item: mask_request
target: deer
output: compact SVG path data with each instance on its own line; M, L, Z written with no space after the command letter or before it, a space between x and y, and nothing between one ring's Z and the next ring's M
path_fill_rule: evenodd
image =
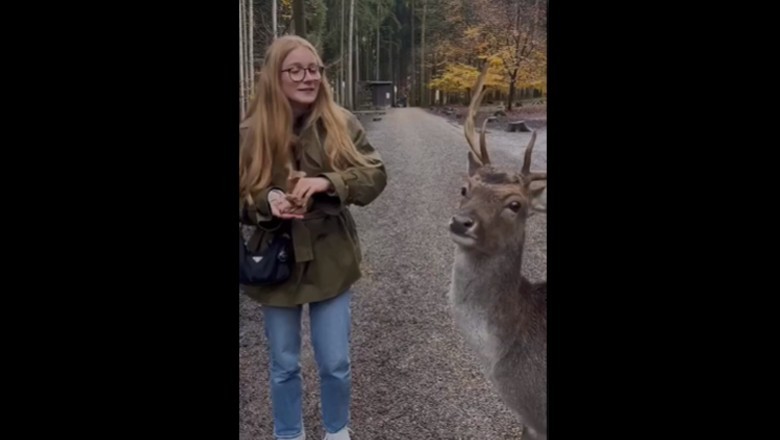
M476 145L475 118L477 110L486 92L484 84L488 66L486 62L476 84L464 125L464 132L468 145L468 176L461 192L460 204L449 222L450 237L456 245L448 296L455 323L467 344L476 355L487 378L503 402L520 420L523 426L522 439L546 440L547 436L547 375L546 371L547 317L547 282L533 283L521 274L526 219L536 212L546 212L546 172L531 172L530 167L536 131L532 131L520 172L501 169L490 163L485 138L487 119L483 123L479 138L479 150Z

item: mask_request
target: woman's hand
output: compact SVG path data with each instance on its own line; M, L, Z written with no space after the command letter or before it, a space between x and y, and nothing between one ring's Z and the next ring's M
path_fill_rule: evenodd
M321 177L305 177L298 180L291 194L293 198L299 201L301 206L307 206L308 201L311 196L317 193L326 192L331 189L331 183L328 179Z
M287 198L283 192L276 190L269 192L268 200L273 216L283 219L302 219L304 212L300 209L295 207Z

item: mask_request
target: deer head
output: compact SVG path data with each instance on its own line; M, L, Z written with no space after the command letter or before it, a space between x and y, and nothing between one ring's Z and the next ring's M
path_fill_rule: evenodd
M485 93L484 85L489 63L485 63L476 84L464 126L464 133L470 149L468 153L468 177L461 191L462 198L457 211L450 221L450 230L453 241L463 250L474 251L490 255L498 253L507 247L521 248L524 242L525 222L531 212L546 210L542 195L546 187L546 172L530 172L530 166L534 143L536 139L536 130L532 133L530 141L526 148L522 168L519 173L500 169L490 164L485 138L486 119L482 126L479 138L479 150L476 145L475 121L476 113Z

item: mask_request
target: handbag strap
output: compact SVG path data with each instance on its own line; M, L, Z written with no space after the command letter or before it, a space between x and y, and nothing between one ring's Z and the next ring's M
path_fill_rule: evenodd
M261 231L262 232L272 233L274 237L278 234L285 234L291 235L291 220L282 220L279 227L271 231L261 229L263 228L256 227L255 231L249 241L248 245L250 249L254 250L259 248L259 241L262 235Z

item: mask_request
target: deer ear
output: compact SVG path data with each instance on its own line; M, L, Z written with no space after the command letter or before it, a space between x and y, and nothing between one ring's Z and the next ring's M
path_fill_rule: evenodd
M477 160L475 157L473 152L469 151L468 154L468 173L471 178L481 166L481 165Z
M532 182L529 188L529 194L531 201L531 207L534 211L546 213L547 207L547 185L545 181L536 181Z

